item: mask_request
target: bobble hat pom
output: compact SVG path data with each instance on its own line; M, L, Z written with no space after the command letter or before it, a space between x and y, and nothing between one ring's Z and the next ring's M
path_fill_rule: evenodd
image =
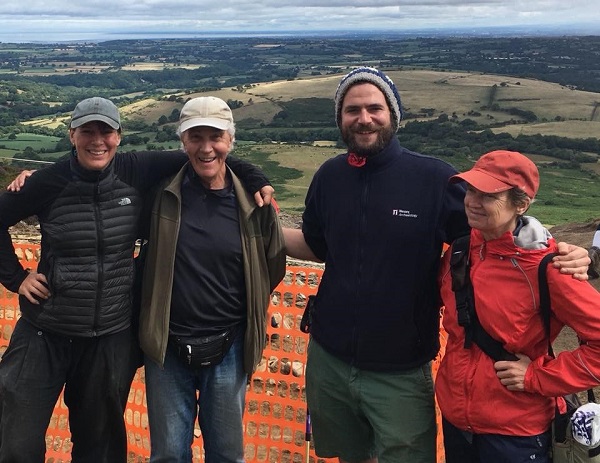
M370 83L375 85L381 90L385 97L393 117L395 124L395 129L398 130L402 115L402 108L400 96L395 85L391 79L382 72L374 68L368 67L360 67L355 69L342 78L336 91L335 98L335 106L336 122L339 128L341 125L341 112L343 99L350 87L358 83Z

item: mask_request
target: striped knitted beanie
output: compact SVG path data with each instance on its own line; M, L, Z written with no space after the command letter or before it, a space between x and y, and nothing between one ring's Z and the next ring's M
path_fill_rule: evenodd
M358 83L362 83L366 82L376 85L384 94L395 123L395 129L398 130L402 115L402 108L400 96L392 80L382 72L374 68L368 67L360 67L355 69L342 78L336 91L335 99L336 122L339 128L341 124L341 111L343 99L346 93L350 87Z

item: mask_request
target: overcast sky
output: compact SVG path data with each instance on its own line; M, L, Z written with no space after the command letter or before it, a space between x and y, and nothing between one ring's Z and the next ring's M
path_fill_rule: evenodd
M7 42L70 40L103 40L120 37L132 33L144 37L201 35L222 32L238 33L325 30L358 30L363 31L387 29L410 31L422 29L507 26L554 27L561 30L568 26L576 25L570 31L588 34L600 34L600 0L223 0L2 0L0 4L0 41Z

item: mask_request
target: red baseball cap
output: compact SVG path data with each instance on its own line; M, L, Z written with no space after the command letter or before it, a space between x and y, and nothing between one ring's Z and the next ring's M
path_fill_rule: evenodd
M524 191L533 200L539 188L539 173L537 167L530 159L518 152L497 150L485 154L480 157L470 170L454 176L449 180L453 183L460 181L465 181L477 189L485 193L496 193L506 191L516 187Z

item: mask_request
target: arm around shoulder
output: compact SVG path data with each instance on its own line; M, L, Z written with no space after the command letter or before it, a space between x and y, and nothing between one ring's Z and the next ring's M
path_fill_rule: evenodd
M588 279L588 270L590 263L590 258L586 249L575 245L563 242L557 243L559 255L553 258L553 267L560 269L561 273L572 275L574 279L584 281Z
M260 168L251 163L229 155L226 159L227 164L238 178L241 180L245 190L252 194L259 192L266 186L272 187L269 180ZM269 200L272 195L272 191L269 196ZM263 204L259 204L260 207Z
M323 262L319 259L318 259L306 242L303 233L301 229L297 229L284 227L283 230L285 241L286 252L288 256L298 259L316 262Z

